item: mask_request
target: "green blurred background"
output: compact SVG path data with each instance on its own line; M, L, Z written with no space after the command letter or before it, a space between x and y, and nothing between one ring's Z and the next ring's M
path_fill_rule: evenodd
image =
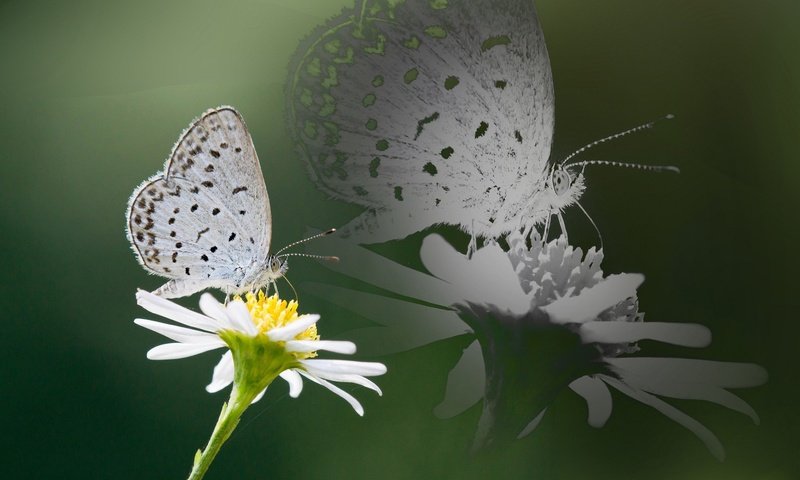
M719 464L692 434L646 407L616 394L614 415L603 430L586 426L584 403L571 393L560 396L534 435L491 455L470 456L467 452L480 409L443 422L430 413L443 396L446 378L465 343L459 338L384 358L390 373L379 380L385 397L358 390L367 412L361 419L340 398L312 385L297 399L290 399L280 384L249 412L206 478L596 478L783 479L800 478L798 393L795 352L799 332L797 282L798 137L800 97L800 3L793 1L612 0L603 2L541 0L537 3L551 55L557 100L554 154L558 159L587 142L671 112L678 117L650 132L598 148L595 158L681 166L681 176L647 174L611 169L591 170L584 202L601 228L607 248L605 272L642 271L648 279L640 291L641 308L650 320L704 323L714 331L714 344L698 352L644 343L646 353L760 363L772 376L766 386L739 392L762 416L758 427L745 417L702 402L672 402L716 432L726 447L729 459ZM2 327L0 473L1 478L186 478L194 451L205 443L226 395L204 392L217 354L159 364L145 359L145 351L163 340L131 322L147 313L135 305L134 290L161 284L138 267L124 235L126 201L136 184L159 169L180 131L206 108L228 103L241 109L255 138L273 205L275 246L300 238L308 225L327 227L344 223L358 210L326 200L310 183L288 140L283 121L283 84L289 59L300 38L350 2L339 0L154 1L120 2L5 1L0 6L0 270ZM367 322L321 301L300 285L302 310L322 313L321 333L328 338ZM290 277L296 284L328 275L319 265L294 261ZM574 239L594 240L590 225L573 213Z

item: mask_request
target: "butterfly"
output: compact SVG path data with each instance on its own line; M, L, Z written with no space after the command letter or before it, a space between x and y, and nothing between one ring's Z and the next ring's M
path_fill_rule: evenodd
M208 111L193 122L180 136L163 170L141 184L130 197L127 213L127 236L140 263L149 272L170 280L153 292L167 299L186 296L208 288L218 288L229 294L239 294L272 284L288 270L286 255L269 254L271 238L271 211L266 187L252 139L241 115L233 107L223 106Z
M403 237L436 224L455 224L474 236L497 238L512 231L546 225L555 214L563 225L562 211L578 201L585 188L583 168L593 163L632 166L616 162L549 162L554 126L554 97L552 73L544 37L532 0L366 0L320 27L299 48L290 67L287 92L288 123L299 151L318 187L331 197L367 207L364 213L340 229L340 234L363 243L377 243Z

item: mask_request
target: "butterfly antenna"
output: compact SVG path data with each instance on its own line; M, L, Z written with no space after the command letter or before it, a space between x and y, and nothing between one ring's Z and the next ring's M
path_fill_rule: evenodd
M331 229L304 239L293 242L285 246L275 253L276 256L282 252L288 249L306 242L322 237L332 234L337 230L335 228L331 228Z
M578 168L593 165L600 165L618 167L631 168L654 172L667 172L680 173L680 168L673 166L655 166L621 162L600 160L591 160L585 161L571 163L564 168Z
M588 213L580 203L577 200L575 203L584 214L590 222L594 228L599 238L600 247L601 251L604 247L604 244L602 235L599 229L594 221Z
M302 253L288 253L281 255L276 255L276 258L280 258L293 256L300 257L312 258L322 260L324 261L337 262L340 260L338 256L327 256L310 254Z
M664 120L669 120L674 118L674 114L669 114L658 119L632 128L606 137L595 141L588 144L574 152L565 158L560 164L563 168L569 160L582 153L598 145L624 136L651 128L659 121Z
M552 215L552 212L548 212L548 214L547 218L543 232L543 241L546 245L547 241L548 243L549 231Z

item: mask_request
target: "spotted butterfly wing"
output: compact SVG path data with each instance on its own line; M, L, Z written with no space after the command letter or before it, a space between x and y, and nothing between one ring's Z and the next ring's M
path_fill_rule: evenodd
M301 46L290 69L287 110L294 138L315 182L326 194L369 208L364 214L340 230L340 234L371 243L402 237L437 223L455 224L476 235L493 237L542 221L552 211L580 193L576 191L555 198L545 186L554 121L554 106L552 76L546 47L533 3L529 0L408 0L399 2L368 1L330 21Z
M164 170L146 181L134 191L128 206L128 237L141 264L149 272L171 279L157 293L168 298L185 296L207 288L220 288L229 293L244 291L264 280L271 234L271 214L266 188L252 140L241 115L231 107L221 107L206 112L182 134L166 163Z

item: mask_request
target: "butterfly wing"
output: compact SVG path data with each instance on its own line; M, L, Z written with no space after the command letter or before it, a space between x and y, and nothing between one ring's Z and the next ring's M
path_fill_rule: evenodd
M184 296L209 286L234 291L243 284L254 265L265 260L270 245L271 223L270 207L263 176L251 137L240 114L231 107L221 107L205 113L182 134L162 172L144 182L131 196L128 211L128 236L139 261L148 271L173 280L160 291L167 296Z
M518 226L520 212L529 205L532 195L541 185L553 135L554 111L552 77L547 51L533 3L528 0L500 1L476 0L411 0L403 2L365 2L360 10L348 10L313 34L299 50L290 71L288 98L289 122L300 150L317 185L331 196L377 210L413 212L418 227L441 222L455 224L492 237Z

